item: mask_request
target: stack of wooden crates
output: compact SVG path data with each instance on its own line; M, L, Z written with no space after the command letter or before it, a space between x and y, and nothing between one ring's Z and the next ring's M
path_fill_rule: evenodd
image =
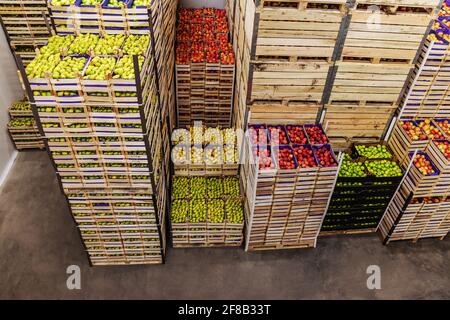
M234 124L245 128L246 123L270 122L275 123L306 123L312 120L322 122L331 140L336 147L347 148L354 142L370 142L379 140L385 134L387 125L398 105L403 86L415 62L417 52L436 12L439 0L415 1L371 0L352 1L338 0L257 1L229 0L229 10L234 12L234 48L236 52L236 90L234 106Z

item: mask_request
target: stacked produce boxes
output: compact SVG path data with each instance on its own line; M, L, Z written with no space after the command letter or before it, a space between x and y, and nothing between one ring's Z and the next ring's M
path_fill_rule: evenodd
M12 140L17 150L34 149L43 149L45 146L38 128L34 119L30 103L27 101L17 101L10 107L9 112L11 120L8 125L8 130Z
M162 73L166 57L161 55L170 48L170 24L163 29L160 22L163 7L159 1L143 1L127 2L127 8L120 5L101 1L95 6L85 6L84 0L67 3L50 1L53 22L57 14L77 7L82 12L63 28L58 24L54 26L61 34L50 39L48 44L41 49L36 59L21 71L32 105L38 116L38 122L43 132L63 190L66 195L89 257L90 262L94 265L163 263L165 251L165 217L167 199L170 140L169 142L169 106L161 104L161 82L169 88L169 79L162 79L157 76ZM102 22L122 18L126 8L125 28L117 25L95 24L98 32L84 24L85 15L97 9L95 18ZM162 48L164 36L168 43ZM76 29L70 31L71 23Z
M50 20L48 14L45 0L4 0L0 2L0 15L4 31L8 38L11 49L21 57L24 63L30 62L36 55L35 49L45 44L47 40L51 35L52 31L49 22Z
M351 154L345 154L328 211L321 230L321 235L348 234L374 232L390 201L402 179L403 173L402 169L395 161L392 154L386 145L378 144L371 145L354 145Z
M177 88L178 126L192 125L194 121L202 121L205 125L214 126L230 127L234 77L234 54L229 39L229 29L225 10L211 8L195 9L182 8L179 13L179 18L177 30L177 44L176 49L177 53L176 64Z
M415 61L416 53L436 12L439 1L402 1L401 6L394 0L378 1L363 0L359 1L249 1L237 0L228 7L234 9L234 47L236 54L236 92L234 104L234 123L244 129L246 123L270 122L275 123L304 123L310 119L323 123L332 142L339 148L347 148L354 142L378 141L385 134L388 123L397 107L404 84ZM293 118L287 115L296 114Z
M315 247L317 239L335 184L339 164L325 134L319 125L292 125L286 126L260 124L249 127L248 137L245 141L241 177L244 187L246 199L246 251L261 250Z
M449 152L448 141L449 137L448 104L447 98L448 84L446 79L447 67L448 36L449 2L445 0L443 6L421 51L413 73L407 84L407 89L402 99L397 122L394 127L388 143L394 152L401 160L404 166L410 165L411 167L398 191L389 206L379 226L382 235L386 244L392 241L409 239L415 241L421 238L433 237L442 239L450 230L450 218L447 199L450 189L449 185L450 177L448 168Z

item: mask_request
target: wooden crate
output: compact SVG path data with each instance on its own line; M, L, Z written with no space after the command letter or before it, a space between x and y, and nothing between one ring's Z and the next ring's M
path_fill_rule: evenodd
M343 59L348 58L369 59L375 63L383 63L384 61L395 60L403 61L407 64L411 64L414 59L430 23L435 16L435 11L439 4L438 0L423 1L420 3L413 1L401 1L401 2L390 0L362 0L356 2L355 6L350 10L351 19L347 36L345 40L342 55ZM371 5L379 6L375 9Z
M415 66L413 74L409 81L407 89L402 99L399 119L423 118L444 117L450 116L450 106L448 78L447 74L450 67L449 60L449 45L440 41L431 41L427 39L421 49L419 59Z
M325 105L325 115L323 119L323 126L334 147L338 146L341 150L350 147L352 143L369 142L378 142L384 133L387 125L397 107L395 104L369 103L362 105L355 103L335 103L333 104Z
M253 158L249 142L246 141L243 160L243 167L241 171L241 179L246 197L246 220L247 226L246 251L281 249L315 247L320 229L337 176L338 166L333 167L299 168L294 170L268 169L259 169L258 159Z
M364 106L367 103L378 103L395 104L399 98L404 84L412 67L410 63L395 62L381 63L371 63L367 61L355 59L357 60L345 60L336 63L337 71L331 92L329 103L340 102L357 102Z
M266 103L260 102L262 103L255 103L249 106L250 110L249 119L249 124L267 123L278 124L292 124L313 123L316 121L321 105L314 103L289 103L285 105L267 102Z

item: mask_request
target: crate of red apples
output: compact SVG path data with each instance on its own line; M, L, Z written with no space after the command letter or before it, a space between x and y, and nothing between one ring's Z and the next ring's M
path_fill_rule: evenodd
M177 65L186 65L192 63L202 63L228 65L234 65L234 55L232 46L229 40L229 29L225 11L221 9L207 8L194 9L182 8L179 13L179 23L177 29L177 45L176 47L177 57L176 61Z
M440 171L427 153L419 151L413 159L411 168L408 173L405 180L405 186L408 191L413 192L415 197L425 197L433 195L439 196L439 191L436 195L436 187L440 178ZM409 153L409 159L412 160L414 153Z
M249 125L248 134L249 140L254 150L258 150L258 152L254 152L254 157L259 159L259 168L262 170L270 169L289 170L296 170L304 168L327 167L337 167L338 163L328 139L321 125L310 124L302 125L272 125L259 124L255 125Z

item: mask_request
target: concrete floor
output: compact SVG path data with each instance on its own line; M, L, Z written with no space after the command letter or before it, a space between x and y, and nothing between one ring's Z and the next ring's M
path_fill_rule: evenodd
M20 153L12 171L0 194L0 298L43 298L81 299L85 298L118 299L133 298L156 299L387 299L431 299L450 298L450 240L423 240L415 244L408 242L394 243L384 248L376 235L320 238L316 249L270 252L246 253L241 249L172 249L168 251L166 265L157 266L89 267L87 260L64 198L59 189L53 169L46 153L37 151ZM68 290L66 286L66 268L73 264L81 266L81 290ZM368 290L366 284L367 277L366 270L369 265L378 265L381 269L381 290Z

